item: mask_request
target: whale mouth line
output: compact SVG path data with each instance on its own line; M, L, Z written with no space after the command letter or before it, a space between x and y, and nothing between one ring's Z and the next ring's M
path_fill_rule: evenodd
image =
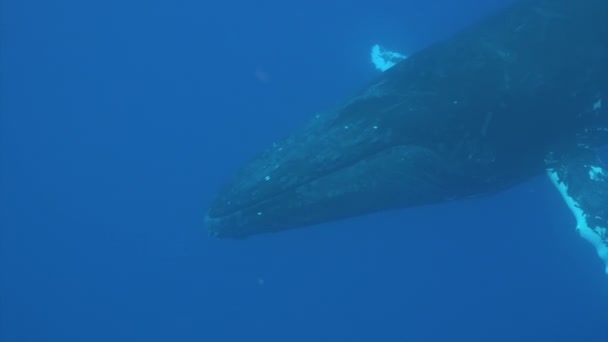
M352 161L341 163L317 176L309 178L301 182L269 194L263 198L259 198L255 201L233 208L229 211L215 211L220 213L216 215L211 209L205 216L205 223L211 236L218 237L228 237L235 238L244 237L250 234L250 228L247 219L257 216L261 216L264 209L283 200L287 201L291 200L284 198L314 183L330 177L339 177L337 175L368 161L373 158L401 145L392 145L377 149L369 153L352 159ZM239 229L245 229L241 232L238 232Z
M228 211L221 211L221 214L217 215L209 214L206 216L212 219L219 219L231 216L242 212L247 211L271 201L287 193L293 192L300 188L322 179L344 171L370 159L371 158L380 154L397 146L384 146L386 147L376 149L371 152L352 159L352 161L338 164L333 168L327 170L321 174L314 177L311 177L303 181L275 192L271 193L264 197L250 203L237 206Z
M441 156L426 148L410 144L392 144L350 159L350 163L342 162L331 169L292 186L251 199L244 205L230 207L230 196L224 196L222 201L216 203L216 210L210 210L205 218L207 229L212 236L222 238L243 238L251 235L302 227L383 210L407 207L417 203L432 203L446 197L442 194L448 187L459 194L464 191L457 186L449 186L443 178L449 175L452 181L459 179L458 172L443 161ZM236 191L231 196L237 197L247 193ZM221 203L228 203L226 207L221 207Z

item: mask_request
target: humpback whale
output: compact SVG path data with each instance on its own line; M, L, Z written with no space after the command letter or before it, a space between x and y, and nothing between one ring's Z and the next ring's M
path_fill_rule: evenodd
M239 238L317 224L387 210L392 210L493 194L542 174L549 177L576 218L578 232L595 247L599 256L608 266L608 171L596 151L608 141L608 0L520 0L457 33L409 56L381 74L352 96L330 110L317 114L302 128L274 144L248 163L221 189L205 217L205 223L211 235L221 238Z

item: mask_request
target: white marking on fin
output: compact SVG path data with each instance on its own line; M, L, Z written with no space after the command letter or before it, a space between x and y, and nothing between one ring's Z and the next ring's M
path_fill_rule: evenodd
M577 223L576 229L583 238L591 243L596 249L599 256L604 262L606 267L605 271L608 275L608 254L607 235L608 231L605 226L594 229L589 226L586 214L574 198L570 197L568 193L568 188L566 184L560 180L558 175L553 169L548 169L547 173L553 184L557 188L576 219Z

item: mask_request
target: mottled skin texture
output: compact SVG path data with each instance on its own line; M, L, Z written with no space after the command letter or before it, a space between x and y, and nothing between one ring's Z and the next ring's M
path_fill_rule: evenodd
M408 207L494 193L544 172L548 155L574 156L579 145L589 152L608 141L608 105L597 107L598 101L608 102L608 0L526 0L518 3L453 36L411 56L383 74L337 108L315 116L308 125L274 145L244 167L220 192L206 218L209 231L214 236L235 238L316 224L378 211Z

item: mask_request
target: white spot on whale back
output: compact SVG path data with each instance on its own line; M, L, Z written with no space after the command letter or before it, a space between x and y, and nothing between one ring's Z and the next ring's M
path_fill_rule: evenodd
M558 175L554 170L550 169L547 172L549 177L554 185L559 191L569 208L576 218L577 225L576 229L583 238L589 242L595 247L599 257L604 261L606 274L608 274L608 264L607 227L602 227L596 228L595 230L590 227L587 221L587 215L576 201L576 200L568 195L568 186L560 180Z
M600 181L603 180L598 177L600 176L604 176L605 174L604 170L600 167L595 166L591 166L589 170L589 176L591 180L598 181Z
M602 100L601 98L597 100L593 105L593 109L594 111L596 110L600 110L602 107Z
M376 44L372 47L371 52L371 58L372 62L378 70L383 72L387 70L408 57L397 52L389 51L383 48Z

